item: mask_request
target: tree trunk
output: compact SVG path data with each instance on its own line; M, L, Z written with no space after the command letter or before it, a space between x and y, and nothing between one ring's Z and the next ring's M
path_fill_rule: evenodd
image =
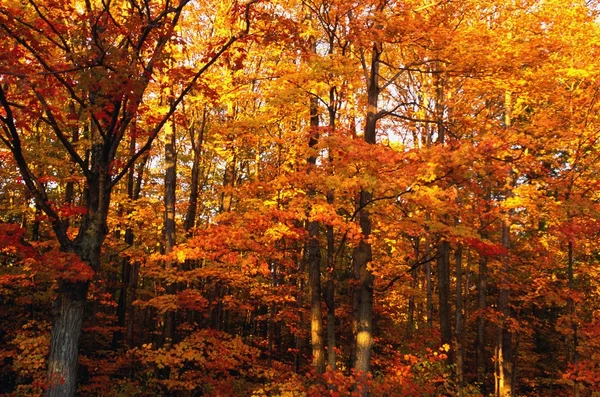
M357 282L355 293L355 316L354 320L355 336L355 359L354 368L361 376L358 381L362 396L368 396L369 392L366 383L366 374L370 372L370 362L373 345L373 318L372 314L373 304L373 288L374 276L368 268L368 264L372 259L372 249L369 240L371 233L371 221L369 213L366 207L371 203L372 193L362 189L357 201L359 223L361 228L362 237L353 254L353 261L354 275ZM380 57L382 49L380 45L374 43L371 54L370 67L368 72L369 80L367 86L368 102L364 138L366 143L375 145L376 143L378 100L380 91L379 82L379 69Z
M502 397L514 396L513 369L513 345L512 334L509 328L509 319L511 316L511 310L509 304L510 294L508 286L510 281L510 260L508 252L510 248L510 225L509 214L506 214L507 218L502 222L501 237L501 243L507 252L502 258L502 270L501 287L499 293L498 309L502 318L499 328L496 353L496 379L497 383L496 388L497 396ZM505 92L505 127L510 128L512 121L512 102L511 91ZM510 196L510 191L506 193L506 197Z
M459 245L456 250L455 254L456 274L456 314L455 337L456 341L455 346L456 379L458 386L459 397L464 395L463 385L464 377L464 351L465 343L463 309L463 301L462 280L463 276L462 265L462 246Z
M486 376L486 370L487 364L485 352L485 346L486 340L485 336L486 322L485 313L487 309L487 290L488 286L487 263L487 258L480 256L479 261L478 288L478 309L479 313L477 321L476 359L477 380L482 386L482 392L485 396L486 388L486 384L485 380Z
M328 310L327 315L327 362L330 369L334 371L337 369L335 347L336 349L335 324L335 279L334 246L334 231L332 226L328 225L326 228L327 240L327 281L325 295L325 301ZM333 196L328 194L328 201L333 200Z
M309 240L307 246L307 259L309 274L310 304L311 322L311 335L312 361L317 373L320 374L325 372L325 351L323 335L323 320L321 304L321 257L319 239L319 223L315 221L309 221L307 225L308 236ZM318 106L317 98L311 96L310 101L310 124L311 128L309 142L309 147L313 148L317 145L319 137L318 132L319 123ZM312 155L308 159L308 173L313 172L316 165L316 156ZM315 191L312 186L309 190L309 195L315 197Z
M165 174L164 197L165 215L164 226L165 248L165 254L169 255L175 244L175 235L176 229L175 216L176 170L175 127L175 121L166 126L165 147L165 165L166 169ZM176 325L176 313L173 311L167 311L164 317L164 326L162 342L163 346L167 349L171 347L174 341ZM176 285L172 283L166 285L166 294L176 294ZM167 259L165 263L165 267L168 271L174 267L171 259Z
M197 203L199 191L200 159L201 159L202 149L207 120L207 112L205 108L203 112L202 121L196 136L192 135L191 139L193 152L193 159L189 199L189 203L184 223L184 230L187 232L196 225L195 224L197 213Z
M426 282L426 300L427 320L427 324L429 328L433 328L433 290L432 283L431 258L431 245L428 237L426 240L425 256L426 260L425 266Z
M445 240L441 240L438 244L437 273L438 277L439 318L440 324L441 344L451 347L452 341L451 314L450 305L450 267L449 262L450 250L450 246L449 242ZM453 361L452 356L452 351L448 351L448 362L450 365Z
M507 397L514 396L513 373L513 351L512 334L508 328L509 324L508 320L511 316L509 304L509 289L504 286L508 282L509 272L509 259L507 254L502 259L502 271L504 278L501 282L503 287L500 289L498 307L502 320L499 328L496 352L496 378L497 382L496 391L496 395L500 397ZM502 229L502 245L507 249L509 248L510 238L509 234L510 226L507 222L503 222Z
M416 267L411 270L411 285L412 291L409 297L408 307L407 334L409 338L415 328L415 314L416 308L415 295L414 290L415 292L418 286L417 268ZM415 261L419 261L418 260L420 253L420 249L419 238L417 238L414 243Z
M304 288L305 288L303 276L305 269L304 252L301 252L300 257L295 259L295 261L298 265L297 272L298 276L296 281L297 289L296 307L297 309L299 321L298 331L294 334L294 346L295 350L294 357L294 373L300 373L301 364L303 339L301 325L304 320L303 312L304 302Z
M58 298L54 305L55 313L51 335L50 354L48 361L48 388L45 395L51 397L76 396L77 376L79 341L82 328L84 309L89 283L85 282L76 283L62 282L59 288Z
M90 281L74 282L66 280L60 280L51 335L51 342L48 363L48 388L45 395L52 397L64 396L68 397L75 396L77 385L77 375L79 340L81 333L83 321L84 308ZM106 223L112 188L109 183L108 166L105 161L102 144L97 144L92 147L91 170L84 193L87 212L81 221L81 225L77 236L73 242L61 237L66 231L58 229L65 224L59 223L54 225L62 250L75 253L96 273L100 267L101 248L108 231Z
M573 242L569 240L568 245L568 287L570 292L567 303L568 311L571 318L571 323L573 335L572 338L572 345L567 347L567 352L572 350L572 355L569 355L570 363L576 365L579 359L577 350L578 346L578 331L577 322L575 318L576 314L575 302L574 301L571 294L574 290L574 263ZM580 385L578 381L574 379L573 390L573 397L579 397L581 393L580 390Z

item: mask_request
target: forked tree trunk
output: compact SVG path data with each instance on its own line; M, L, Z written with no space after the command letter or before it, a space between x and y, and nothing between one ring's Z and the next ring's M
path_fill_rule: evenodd
M77 374L79 341L82 329L84 309L90 281L78 282L63 280L59 283L58 296L54 306L55 311L51 336L50 354L48 360L48 387L45 395L51 397L68 397L75 396L77 387ZM88 178L84 195L87 211L81 222L79 233L72 245L64 245L69 243L61 241L62 249L76 254L96 273L100 267L101 248L108 231L106 223L112 187L109 182L108 167L103 158L102 145L96 144L92 149L92 172Z

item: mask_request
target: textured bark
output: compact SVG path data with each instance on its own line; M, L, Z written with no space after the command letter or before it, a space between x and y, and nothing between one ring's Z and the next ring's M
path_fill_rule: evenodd
M70 282L64 279L59 286L51 337L51 344L48 362L48 388L46 392L46 396L56 397L61 396L74 396L77 388L77 372L79 341L83 319L83 314L89 282ZM61 248L65 251L74 252L96 272L100 266L101 247L108 232L106 222L112 187L108 173L109 169L102 145L95 145L92 150L91 167L92 171L88 177L84 196L87 212L82 219L78 235L73 242L68 239L61 239L62 233L58 233ZM57 222L56 229L64 223Z
M88 289L88 283L62 283L59 289L58 297L54 308L56 312L51 335L50 354L48 361L48 387L45 396L52 397L75 396L77 387L77 361L80 337L82 328L84 308Z

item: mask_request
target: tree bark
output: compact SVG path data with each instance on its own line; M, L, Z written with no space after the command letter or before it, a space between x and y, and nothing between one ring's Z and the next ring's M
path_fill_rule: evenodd
M196 134L192 134L191 138L193 154L193 159L189 199L189 203L184 223L184 230L187 232L195 226L196 219L199 189L200 162L205 131L207 122L207 111L204 109L200 126Z
M175 124L174 120L166 127L165 138L165 168L166 166L164 185L164 198L165 216L164 223L165 253L167 256L171 253L175 243L176 224L175 220L176 182L176 163L177 159L175 145ZM162 344L167 350L174 344L176 324L176 313L173 311L167 311L164 316L164 327L162 340ZM176 286L173 282L165 286L167 294L176 294ZM165 269L170 270L174 268L173 262L170 258L165 261Z
M567 301L568 312L571 317L571 325L573 334L572 339L572 345L567 347L567 351L572 351L572 353L569 357L571 363L575 365L577 364L579 359L578 354L578 330L576 318L576 309L574 301L570 293ZM574 255L573 242L569 241L567 246L568 254L568 265L567 269L568 277L568 287L570 292L574 292ZM581 393L580 383L576 380L574 380L573 387L573 397L579 397ZM569 219L571 218L569 214Z
M504 279L501 281L503 285L499 293L498 309L502 318L497 337L496 360L496 379L497 383L496 390L496 395L500 397L507 397L514 396L513 373L513 349L512 332L508 329L509 325L508 321L511 316L509 301L510 296L509 290L505 285L508 281L510 267L508 255L504 255L502 259L502 271ZM510 226L507 222L503 222L502 229L502 244L507 250L509 247L510 239L509 234Z
M445 240L441 240L438 244L437 273L438 277L438 289L439 311L441 342L442 345L446 345L451 348L452 344L451 312L450 307L450 265L449 261L450 251L450 246L449 242ZM448 358L447 362L450 364L454 361L452 360L452 348L448 353Z
M433 291L432 282L431 257L431 245L428 237L426 240L425 256L426 260L425 266L426 284L426 304L427 320L427 324L429 328L433 328Z
M59 288L57 300L54 305L56 313L51 334L50 355L48 362L48 387L45 396L52 397L75 396L77 387L77 362L79 346L79 340L82 328L84 309L89 283L85 282L79 283L71 283L63 282Z
M358 383L363 396L368 396L369 392L366 383L366 374L370 372L370 362L373 346L373 286L374 278L372 273L367 267L372 258L372 249L369 240L371 233L371 220L367 207L372 199L372 192L361 190L357 201L358 213L358 218L362 234L361 239L353 254L353 260L354 276L356 280L355 301L355 316L354 320L355 336L355 356L354 369L361 374ZM378 101L380 92L379 81L379 73L380 57L382 50L380 45L374 44L372 49L370 63L368 68L367 101L367 111L364 135L365 142L372 145L376 143ZM363 64L366 68L366 60L363 59Z
M335 325L335 280L334 235L333 227L329 224L326 228L327 246L327 257L326 261L327 267L327 280L325 294L325 302L327 306L327 363L330 369L334 371L337 369L336 360L336 354L335 350L336 346ZM332 201L333 197L328 194L328 202L330 196Z
M509 328L509 320L512 315L509 304L510 294L510 259L509 255L510 245L510 214L506 214L507 218L502 221L501 232L501 243L507 253L501 257L502 269L501 287L499 293L498 309L502 317L497 337L496 360L496 394L500 397L509 397L514 395L513 340L512 333ZM505 128L510 128L512 121L512 96L510 91L506 91L504 101L505 109ZM512 185L514 185L514 179L512 176L512 171L508 171L511 173ZM508 190L505 197L509 197L511 193Z
M464 379L464 355L465 341L464 328L463 305L463 301L462 280L463 276L462 261L462 246L459 245L455 252L456 278L456 311L455 340L456 338L455 349L456 376L458 387L458 393L459 397L463 397L464 393L463 385Z
M307 246L307 261L309 273L310 304L311 322L311 334L312 362L317 373L321 374L325 372L325 346L323 336L323 318L321 304L321 298L322 294L321 285L321 256L319 240L319 223L316 221L308 221L307 226L308 236L309 240ZM310 101L310 130L309 147L313 148L317 145L319 137L318 132L319 123L318 106L317 98L311 96ZM308 159L308 173L314 172L316 165L316 156L312 155ZM312 186L309 190L309 195L315 197L315 191Z
M485 353L486 333L486 322L485 313L487 309L487 290L488 286L487 263L487 258L480 256L479 260L478 281L478 308L479 314L477 320L476 358L477 381L482 385L482 393L485 394L486 388L486 382L485 384L487 362Z

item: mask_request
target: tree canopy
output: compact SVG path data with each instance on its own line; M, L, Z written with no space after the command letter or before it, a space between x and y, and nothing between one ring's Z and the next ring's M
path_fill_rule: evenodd
M226 0L0 0L0 394L62 396L541 396L590 396L600 392L600 103L600 25L597 5L585 0Z

